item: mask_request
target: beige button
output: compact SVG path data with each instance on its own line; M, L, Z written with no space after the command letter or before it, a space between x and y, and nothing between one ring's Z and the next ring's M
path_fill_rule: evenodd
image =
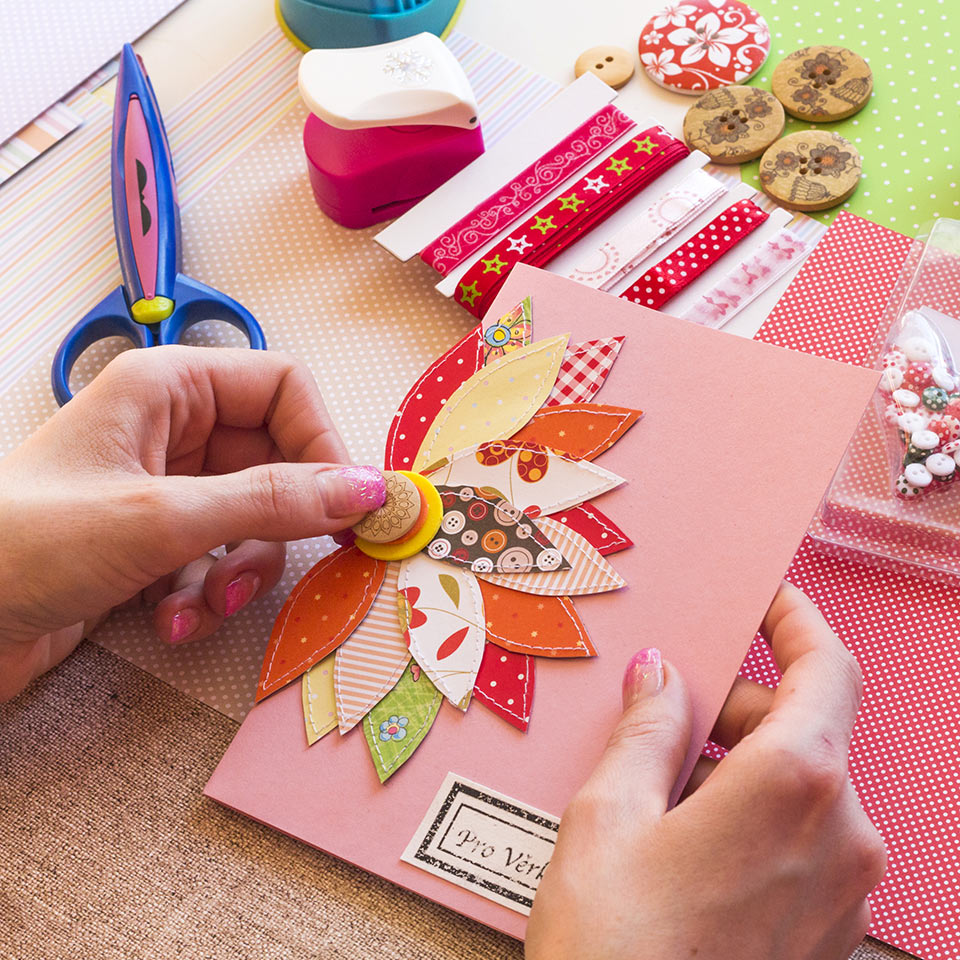
M581 54L575 64L575 76L578 78L587 72L591 72L613 88L617 89L626 84L633 75L635 67L632 54L622 48L609 45L602 45L590 49Z
M732 85L707 92L696 101L686 114L683 126L684 139L691 149L699 149L717 163L724 164L740 163L757 158L782 135L785 119L783 107L773 95L762 89L738 85Z
M795 51L778 64L772 74L771 83L772 91L790 115L813 122L826 122L839 120L857 113L869 100L873 87L872 71L866 61L856 53L848 49L834 46L812 46Z
M830 208L846 200L854 191L859 181L861 170L861 158L855 147L844 138L830 131L814 129L787 135L768 148L760 161L759 174L761 185L767 195L784 207L802 211L812 211Z
M403 537L413 529L417 522L421 511L421 498L416 485L408 478L397 472L385 472L386 486L386 498L382 507L367 514L363 520L352 528L357 536L373 543L388 543Z

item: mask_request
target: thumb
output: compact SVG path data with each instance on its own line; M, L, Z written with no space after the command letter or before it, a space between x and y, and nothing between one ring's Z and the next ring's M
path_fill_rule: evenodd
M196 556L224 543L249 539L276 541L294 540L336 533L356 524L365 514L383 505L386 495L386 483L382 472L373 467L281 462L257 466L229 474L205 476L170 476L163 479L166 522L178 526L177 536L187 555Z
M658 648L646 648L634 655L625 670L622 689L623 713L591 778L594 787L614 794L615 799L635 815L660 817L665 813L688 751L692 721L690 703L681 675L671 664L662 662Z

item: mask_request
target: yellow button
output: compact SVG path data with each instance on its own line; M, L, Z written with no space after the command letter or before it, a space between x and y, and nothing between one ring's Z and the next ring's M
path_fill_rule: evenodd
M635 71L633 55L621 47L604 45L591 48L580 55L575 64L575 75L577 79L588 71L594 74L614 89L620 88L629 81Z
M131 315L136 322L144 325L155 324L167 319L173 312L175 305L173 300L160 296L152 298L142 298L131 305Z
M424 509L418 511L418 526L393 541L387 542L374 542L359 536L355 542L356 547L373 558L387 561L405 559L421 551L434 537L439 529L443 516L443 506L439 492L429 480L421 475L410 471L396 471L400 476L412 482L419 493Z

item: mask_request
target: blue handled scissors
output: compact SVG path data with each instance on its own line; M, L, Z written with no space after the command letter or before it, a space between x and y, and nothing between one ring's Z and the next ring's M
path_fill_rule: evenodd
M99 340L120 335L139 347L178 343L189 326L210 318L228 322L245 333L252 349L266 349L263 331L252 315L239 302L181 273L180 215L170 149L156 97L142 64L128 43L121 53L114 110L111 169L114 227L123 282L72 328L55 354L51 383L60 406L72 398L69 383L70 372L83 351Z

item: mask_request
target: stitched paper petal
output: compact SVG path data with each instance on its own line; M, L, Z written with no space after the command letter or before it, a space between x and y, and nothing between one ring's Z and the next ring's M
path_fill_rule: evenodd
M483 333L479 324L457 344L431 364L414 384L401 403L391 423L386 442L385 469L412 469L416 454L433 420L454 391L483 366Z
M590 640L571 600L567 597L533 596L481 581L480 586L483 597L487 640L499 647L517 654L567 658L595 656L597 652Z
M483 325L484 353L484 364L488 365L503 356L521 347L529 344L532 340L531 302L528 296L509 312L497 320Z
M409 759L428 733L442 704L443 696L415 664L410 663L404 670L397 684L367 715L363 723L364 733L380 782L384 782Z
M440 691L455 706L465 710L482 658L484 637L482 596L475 577L469 570L435 561L422 552L402 561L397 588L406 601L401 609L401 625L405 624L410 653ZM451 580L456 582L457 590L452 589Z
M382 699L397 682L410 657L397 615L397 586L400 567L398 563L390 563L377 597L366 616L351 636L337 649L335 668L333 672L337 716L341 735L347 733Z
M603 557L635 545L616 524L593 504L583 504L559 513L553 517L583 536Z
M460 450L482 442L507 437L519 430L534 414L547 398L554 384L568 337L561 335L519 348L486 366L460 385L439 412L420 446L413 469L421 471L429 465Z
M587 402L599 391L617 358L625 336L586 341L567 346L555 384L546 402L548 406L565 403Z
M301 687L303 714L308 745L312 745L328 733L337 727L338 721L334 689L334 665L335 653L331 653L303 674Z
M530 655L514 653L488 642L485 647L483 658L474 689L476 698L493 712L521 731L526 731L529 722L534 688L534 660Z
M540 527L571 564L571 569L552 573L526 573L512 574L486 573L477 575L490 582L517 591L547 596L568 596L600 593L621 588L626 583L605 559L581 536L560 522L548 517L537 521Z
M426 548L427 555L434 559L479 572L499 571L506 573L526 572L534 570L549 571L569 568L569 564L527 515L496 493L485 494L473 487L450 487L438 485L444 510L440 529Z
M278 690L332 652L354 631L373 603L383 581L387 565L370 557L352 546L338 550L319 561L297 584L284 604L275 622L267 648L256 695L258 701Z
M503 498L531 517L550 514L590 499L626 482L620 476L586 461L575 461L547 451L537 445L528 445L511 441L495 441L462 451L430 473L431 483L460 488L469 486L498 491Z
M536 443L576 460L592 460L614 445L633 424L642 416L642 411L613 406L587 403L579 403L544 407L516 434L512 437L510 441Z

